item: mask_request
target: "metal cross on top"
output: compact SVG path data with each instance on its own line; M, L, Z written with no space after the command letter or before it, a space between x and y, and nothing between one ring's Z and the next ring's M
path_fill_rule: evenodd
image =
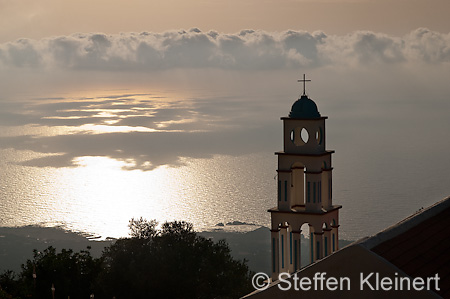
M303 74L303 80L299 79L301 80L298 80L298 82L303 82L303 95L306 95L306 82L311 82L311 80L306 80L305 78L305 74Z

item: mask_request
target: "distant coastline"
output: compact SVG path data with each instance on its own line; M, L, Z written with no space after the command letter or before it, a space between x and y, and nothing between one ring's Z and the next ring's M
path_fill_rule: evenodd
M67 249L72 249L75 251L86 250L89 245L91 253L94 257L100 257L104 247L108 246L112 240L100 241L94 241L90 240L88 235L73 232L57 227L24 226L22 227L0 227L0 273L6 270L12 270L16 272L20 271L21 264L25 264L26 260L32 258L34 249L41 251L50 246L54 247L59 251L64 248Z
M108 238L105 240L99 240L94 236L69 231L59 227L22 226L24 227L0 227L0 273L6 270L12 270L17 273L20 271L21 264L32 258L34 249L41 251L50 246L54 247L59 251L64 248L76 251L85 250L89 247L91 254L95 257L99 257L105 247L112 243L114 238ZM210 238L216 242L221 239L225 239L229 245L232 254L235 258L248 260L248 264L250 269L256 272L270 272L270 234L268 228L255 226L255 230L249 231L223 230L220 225L216 230L199 232L199 234L205 237ZM340 240L341 247L351 243L351 241ZM236 224L232 226L240 226Z

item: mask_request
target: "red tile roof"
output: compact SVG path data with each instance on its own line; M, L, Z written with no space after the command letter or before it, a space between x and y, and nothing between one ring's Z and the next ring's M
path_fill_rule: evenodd
M410 228L406 231L376 245L371 250L399 268L411 277L430 277L438 274L440 278L439 284L440 290L436 293L445 298L450 298L450 207L446 207L444 210Z

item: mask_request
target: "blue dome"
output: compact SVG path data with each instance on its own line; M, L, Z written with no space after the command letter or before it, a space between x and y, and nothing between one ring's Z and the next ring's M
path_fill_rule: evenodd
M310 99L306 95L302 95L301 98L296 101L292 106L292 108L289 114L290 119L291 118L300 118L309 119L322 117L318 111L317 104L316 106L315 102Z

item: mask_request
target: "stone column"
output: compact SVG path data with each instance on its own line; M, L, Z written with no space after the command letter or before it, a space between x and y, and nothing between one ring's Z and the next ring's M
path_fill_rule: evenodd
M339 246L338 241L339 241L338 234L338 229L339 225L335 225L331 226L332 228L332 236L334 236L334 243L335 247L333 252L339 250Z
M279 254L279 271L282 272L288 272L289 266L289 242L288 237L287 226L281 226L280 229L280 240L279 245L280 243Z
M271 267L272 269L272 280L276 280L278 279L279 271L279 242L280 244L279 238L280 232L279 234L279 229L274 229L276 230L271 230L271 243L272 263Z
M324 243L323 246L323 257L325 257L331 254L332 252L332 235L331 233L332 229L330 228L325 228L327 229L323 229L324 233L323 238Z
M301 269L301 230L297 231L294 231L292 232L293 236L293 259L294 271Z
M315 232L313 233L314 239L314 250L313 252L314 262L322 258L323 258L323 231L321 232Z

